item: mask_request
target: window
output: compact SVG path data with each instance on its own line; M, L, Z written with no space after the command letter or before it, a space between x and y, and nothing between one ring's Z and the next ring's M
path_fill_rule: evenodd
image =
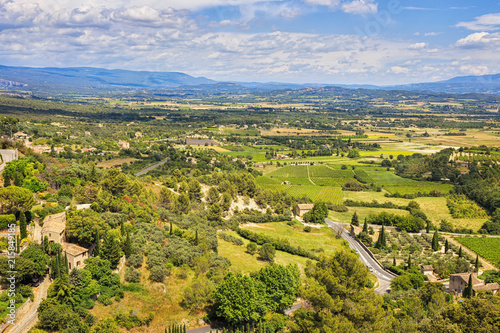
M80 266L80 261L77 261L76 265L77 267Z
M69 264L69 269L71 269L71 263L67 263Z

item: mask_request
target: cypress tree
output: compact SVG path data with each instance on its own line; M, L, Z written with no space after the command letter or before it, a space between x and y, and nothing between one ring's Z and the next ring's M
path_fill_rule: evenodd
M104 239L103 244L100 255L102 259L108 259L111 263L111 268L114 269L117 267L121 256L122 256L119 242L108 232Z
M477 254L475 264L475 271L478 272L479 270L479 259Z
M363 229L362 231L367 233L368 231L368 229L367 220L365 216L364 222Z
M437 251L439 248L439 238L437 230L434 233L432 240L432 247L433 251Z
M462 247L459 248L459 252L458 255L460 259L463 255L462 252Z
M359 226L359 219L357 213L358 212L354 212L354 213L351 220L351 224L354 226Z
M65 251L64 266L64 270L63 270L65 274L69 274L69 264L67 256L67 254Z
M60 255L60 251L56 256L55 258L56 266L55 274L55 278L59 278L61 275Z
M375 245L375 247L380 249L385 248L387 247L385 235L385 229L384 225L383 225L379 234L378 240L377 241Z
M427 220L426 227L426 233L429 233L430 231L430 222L431 221Z
M96 230L95 243L94 256L99 256L100 254L100 234L99 229Z
M128 231L127 230L126 237L123 249L124 253L127 258L132 254L133 250L131 241L130 236Z
M411 260L411 255L409 255L408 260L408 265L407 269L410 269L412 265Z
M397 258L393 257L393 266L396 266L396 259Z
M120 229L121 233L122 236L125 235L125 231L124 224L122 221L121 226L121 231Z
M169 234L172 235L173 233L173 226L171 220L170 222L169 225L170 223L170 227Z
M27 227L26 216L24 212L22 211L21 210L19 217L20 234L20 238L23 239L27 238Z
M473 288L472 281L472 272L469 276L469 281L467 286L464 290L463 293L463 297L467 298L471 298L472 296L472 286Z
M449 246L448 241L446 238L445 245L445 253L447 253L449 249Z

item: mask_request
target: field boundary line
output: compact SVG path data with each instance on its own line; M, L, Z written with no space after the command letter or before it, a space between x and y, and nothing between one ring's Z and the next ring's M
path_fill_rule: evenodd
M305 165L307 166L307 173L309 181L313 184L312 185L316 186L316 185L312 180L310 176L310 174L309 165Z
M499 270L496 266L486 259L465 245L459 242L452 236L446 235L442 235L448 240L455 245L463 248L464 251L467 252L472 255L477 255L482 262L483 267L483 271L486 270L493 270L497 271Z

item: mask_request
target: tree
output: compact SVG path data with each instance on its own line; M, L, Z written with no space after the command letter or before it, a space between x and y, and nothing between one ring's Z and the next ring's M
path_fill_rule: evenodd
M67 236L75 240L80 244L87 247L96 242L96 236L98 232L105 230L105 223L98 212L91 209L86 209L82 210L78 210L67 212L66 231Z
M433 251L438 251L439 247L439 237L437 229L434 233L432 240L432 247Z
M264 243L259 249L259 255L262 260L265 260L273 263L275 255L276 251L273 245L269 243Z
M429 233L430 231L430 220L427 220L426 223L426 233Z
M232 198L231 194L227 191L223 193L221 201L221 207L223 211L227 211L230 209L232 202Z
M379 234L378 240L377 241L375 245L375 247L379 249L383 249L387 248L387 244L386 240L385 229L384 225L383 225Z
M109 168L107 173L103 179L102 184L103 189L109 191L115 196L125 191L130 185L130 183L127 176L119 170L114 168Z
M126 257L129 258L133 251L132 244L129 233L127 230L126 237L123 247L123 251Z
M354 213L351 220L351 224L354 226L359 226L359 219L357 213L358 212L354 212Z
M190 200L188 194L184 193L182 193L176 198L175 205L175 211L181 214L185 214L189 213L190 209Z
M7 186L9 187L0 188L0 203L2 210L2 212L7 214L11 213L15 213L19 211L28 211L32 208L35 203L34 197L32 192L28 189L16 186Z
M102 259L107 260L111 263L111 268L114 269L117 267L119 262L122 255L119 243L112 234L108 231L104 239L103 244L100 255Z
M445 247L444 252L447 253L449 249L449 246L447 238L445 241Z
M166 208L171 209L173 204L175 200L175 198L174 194L170 189L166 187L162 187L160 191L159 198L159 202L166 207Z
M277 312L281 312L292 305L296 299L298 289L301 283L300 278L300 271L297 265L290 264L285 266L274 264L260 269L257 273L252 275L254 279L261 282L265 288L266 306L270 311Z
M246 248L248 253L252 255L254 255L256 253L257 249L257 244L253 243L255 242L251 242L247 244Z
M27 227L26 216L24 212L22 211L21 210L19 217L20 235L21 239L23 239L27 238Z
M219 202L219 192L216 187L210 187L208 191L206 199L207 203L211 205Z
M349 151L347 157L350 158L355 158L360 156L359 150L355 148L354 148L350 150Z
M411 255L408 256L407 269L410 269L412 267L411 256Z
M459 253L458 254L459 258L462 258L463 257L462 248L461 246L459 249Z
M364 222L363 229L362 231L366 233L368 233L368 228L367 219L365 216Z
M228 273L223 280L218 286L213 296L214 307L216 315L231 324L237 324L251 322L257 322L263 317L267 310L265 296L265 288L260 281L256 281L249 276L240 274Z
M95 248L93 252L94 257L95 256L99 256L100 254L100 246L101 242L99 229L96 230L95 241Z
M217 222L222 220L222 210L219 205L218 203L215 203L210 206L207 214L207 218L208 220Z
M479 266L480 266L478 254L476 256L475 267L475 271L478 272L479 272Z
M321 223L323 223L325 218L328 216L328 210L327 205L323 202L316 202L311 210L306 213L303 217L306 222Z
M329 257L321 256L317 262L308 262L304 272L309 280L301 289L301 295L310 302L314 310L302 309L296 311L290 323L289 327L291 333L314 332L387 332L391 330L393 319L390 313L384 309L384 302L381 296L375 295L374 290L365 287L369 281L369 274L367 270L355 254L340 249Z
M472 272L469 276L469 279L468 284L465 288L463 292L463 297L466 298L471 298L473 294L473 287L472 276Z

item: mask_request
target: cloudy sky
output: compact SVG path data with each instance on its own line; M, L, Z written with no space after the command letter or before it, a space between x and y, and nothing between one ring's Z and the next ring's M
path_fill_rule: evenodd
M46 0L35 2L31 0L0 0L0 65L43 67L70 67L83 66L152 71L177 71L224 81L271 81L292 82L393 84L442 80L456 76L500 73L500 0L463 1L459 0L175 0Z

